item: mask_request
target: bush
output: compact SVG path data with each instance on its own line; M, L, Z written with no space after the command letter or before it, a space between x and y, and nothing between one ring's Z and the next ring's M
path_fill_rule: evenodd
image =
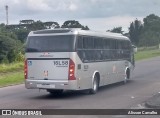
M8 63L8 62L10 63L15 61L16 59L16 57L21 49L22 45L18 40L14 39L13 40L13 35L9 35L5 33L4 36L1 32L0 37L0 63ZM12 37L9 37L10 36Z
M22 52L19 52L16 57L15 61L18 62L23 62L24 60L24 54L23 56Z

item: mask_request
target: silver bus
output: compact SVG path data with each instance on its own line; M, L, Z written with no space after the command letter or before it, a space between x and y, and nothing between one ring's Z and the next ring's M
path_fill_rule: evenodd
M61 93L65 90L89 90L89 93L94 94L98 91L98 87L122 81L126 83L130 77L131 73L134 68L134 55L131 42L128 38L120 34L106 32L102 33L93 31L89 31L77 29L52 29L48 30L43 30L33 31L29 33L26 44L25 55L25 65L24 69L25 79L25 87L28 89L45 89L51 93Z

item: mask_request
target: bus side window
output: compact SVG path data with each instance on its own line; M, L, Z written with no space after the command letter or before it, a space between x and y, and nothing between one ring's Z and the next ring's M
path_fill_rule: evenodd
M103 47L103 38L94 38L94 48L97 49L102 49Z
M86 56L84 51L83 48L83 36L78 36L77 43L77 52L79 56L79 57L82 61L86 60Z
M124 42L120 40L117 40L117 59L122 59L123 57L123 51L124 53L123 48L123 44Z
M110 47L110 40L109 39L105 39L104 42L104 49L109 49Z
M110 40L108 39L104 39L103 44L104 50L103 59L105 60L109 60L110 56L109 50L110 44Z
M115 52L116 54L115 49L116 47L114 46L116 46L115 41L116 40L111 39L110 42L111 46L110 49L111 59L114 60L115 60Z
M84 37L83 40L83 48L86 49L93 49L93 38L91 37Z
M94 41L93 43L93 38L88 36L89 37L84 37L83 39L83 43L84 51L86 58L85 57L85 62L94 61L94 56L93 49L94 43L93 45Z
M99 61L103 60L103 51L102 50L104 46L103 45L103 38L97 38L99 37L95 38L94 37L94 42L95 56L95 61Z
M77 47L77 49L83 49L83 37L82 36L78 36Z

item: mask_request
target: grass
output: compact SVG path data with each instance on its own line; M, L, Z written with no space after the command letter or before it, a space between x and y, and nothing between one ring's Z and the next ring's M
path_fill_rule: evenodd
M19 84L24 82L24 76L22 71L17 71L19 72L8 73L10 74L5 74L1 76L0 77L0 87L3 87L11 85Z
M151 50L155 50L159 48L158 44L157 46L144 47L140 47L139 46L138 51L146 51Z
M24 82L24 78L23 69L24 65L23 62L15 62L17 63L5 64L0 64L0 87L3 87L11 85L19 84Z
M150 58L160 56L160 49L154 49L152 50L148 50L138 51L135 55L135 59L136 61Z
M0 64L0 73L3 72L9 72L16 71L22 69L23 69L24 64L22 63L24 62L16 62L18 63L4 64Z

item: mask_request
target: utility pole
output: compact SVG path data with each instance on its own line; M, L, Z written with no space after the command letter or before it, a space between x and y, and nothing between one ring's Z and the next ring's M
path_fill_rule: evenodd
M8 25L9 24L8 19L8 5L5 6L6 14L6 25Z

